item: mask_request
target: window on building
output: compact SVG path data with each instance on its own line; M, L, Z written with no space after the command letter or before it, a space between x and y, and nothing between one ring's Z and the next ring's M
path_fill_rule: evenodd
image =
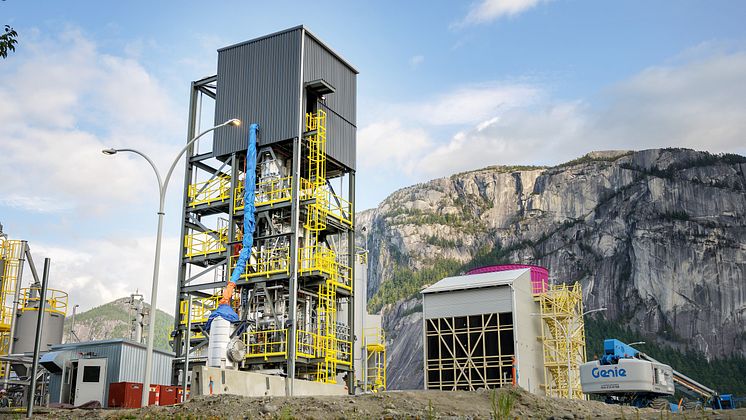
M101 370L100 366L84 366L83 371L83 377L82 382L100 382L100 370Z

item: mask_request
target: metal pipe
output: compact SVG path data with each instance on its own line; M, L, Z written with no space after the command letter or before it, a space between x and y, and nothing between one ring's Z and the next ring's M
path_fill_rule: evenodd
M293 166L291 216L291 224L292 238L290 246L290 256L289 301L287 326L288 330L288 350L286 392L286 396L293 396L293 384L295 377L296 340L296 306L298 291L298 254L300 203L299 199L301 163L301 151L303 135L305 127L305 114L304 110L305 98L305 89L302 82L299 89L298 118L298 133L293 145ZM301 44L299 54L299 80L303 80L304 74L303 63L305 44L305 28L301 34Z
M38 369L39 356L42 336L44 314L46 303L46 297L49 274L50 262L50 258L45 258L44 263L42 282L41 286L40 301L39 307L37 313L37 318L36 333L31 373L30 383L26 416L27 418L31 418L33 414L33 407L36 384L36 377Z
M355 374L354 365L355 355L357 351L355 344L355 294L360 292L354 289L355 281L355 232L354 228L355 224L354 208L355 198L355 176L354 172L350 172L348 176L349 185L348 190L350 205L350 219L352 223L352 227L347 231L347 253L349 256L348 264L350 268L351 285L352 289L348 302L348 326L350 330L350 335L349 339L352 344L350 354L350 359L352 363L352 369L347 374L347 381L348 391L350 395L355 395ZM364 330L360 332L364 335ZM362 302L366 302L363 298ZM361 317L365 317L364 313Z
M28 247L26 247L25 254L34 279L35 283L39 284L40 283L40 279L36 270L35 264L34 264L32 256Z

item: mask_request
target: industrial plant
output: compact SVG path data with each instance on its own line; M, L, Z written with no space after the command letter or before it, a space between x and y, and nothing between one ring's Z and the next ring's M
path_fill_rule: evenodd
M130 297L131 335L127 338L81 342L70 329L69 339L63 344L63 322L69 314L67 292L48 288L49 259L40 277L27 242L0 235L0 386L21 404L66 407L90 404L108 409L177 404L198 396L229 394L249 397L355 395L387 392L387 339L380 316L367 311L368 250L355 221L357 106L357 69L302 25L217 50L217 74L191 82L183 188L178 271L176 286L173 329L168 339L172 351L151 350L154 337L144 334L145 326L154 326L155 308L147 309L141 293ZM422 299L422 368L425 390L458 391L519 387L538 396L586 401L593 394L611 403L661 408L677 388L714 407L727 408L732 400L638 351L633 346L610 339L600 360L587 360L584 316L607 308L585 308L580 283L561 284L551 281L550 269L534 265L510 264L485 266L429 284L416 295Z

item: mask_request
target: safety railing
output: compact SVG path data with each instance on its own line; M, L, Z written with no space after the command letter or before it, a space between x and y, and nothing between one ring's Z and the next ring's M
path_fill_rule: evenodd
M184 239L184 246L186 250L185 257L190 258L226 251L227 233L227 228L221 228L221 229L203 232L198 232L191 234L187 234Z
M312 274L316 272L326 274L335 285L351 291L352 289L352 268L339 262L336 253L332 250L320 245L315 246L299 248L299 274Z
M246 358L262 358L266 359L270 357L279 357L277 356L287 357L287 329L278 329L276 330L267 330L246 332L243 336L246 347Z
M338 195L335 194L328 190L325 191L326 196L327 214L344 224L350 227L353 225L352 218L352 203Z
M328 347L329 348L334 350L333 355L336 363L351 366L352 354L352 345L351 341L343 340L339 339L335 337L330 337L326 339L329 340Z
M50 313L55 313L66 317L66 313L68 304L68 295L66 292L55 289L47 289L46 302L44 306L44 311ZM22 288L20 295L20 307L21 311L38 311L40 306L40 297L41 289L33 287L31 288Z
M369 251L366 249L359 247L357 247L355 256L358 263L363 265L367 265L368 263Z
M182 325L186 325L188 321L188 316L191 315L191 323L194 324L206 323L212 311L218 307L218 303L222 296L221 294L216 294L212 296L197 298L192 298L192 307L190 312L189 309L189 300L180 301L180 322Z
M317 334L303 330L297 330L296 334L297 338L296 343L296 354L300 357L305 357L310 359L322 357L324 349L323 344L324 343L323 338Z
M375 328L366 328L364 331L364 344L369 352L377 352L385 350L385 333L383 329L377 327Z
M253 249L251 256L247 261L241 278L268 277L275 274L289 274L290 260L290 253L289 246L274 248ZM229 265L229 270L231 273L238 260L238 255L230 256Z
M229 200L230 196L230 177L226 176L217 176L206 181L198 182L188 186L188 192L189 206L193 207L202 204L210 204L214 202L225 202Z
M270 205L271 206L288 201L292 200L292 176L287 177L272 179L257 183L255 191L255 207ZM244 195L245 188L242 182L234 190L234 211L243 210L245 206ZM301 178L299 193L300 200L305 200L313 197L313 189L311 184L307 179Z

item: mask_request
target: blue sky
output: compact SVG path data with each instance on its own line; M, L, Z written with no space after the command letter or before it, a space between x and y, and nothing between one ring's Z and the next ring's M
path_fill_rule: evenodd
M593 150L680 146L720 152L746 153L743 137L746 124L746 3L739 1L644 1L512 0L389 2L211 2L168 1L158 2L31 1L10 0L0 3L0 24L10 24L20 33L17 51L0 63L0 221L13 238L28 239L39 257L53 256L56 286L69 290L84 309L139 289L148 293L156 203L154 181L146 166L136 159L120 156L106 158L98 152L105 146L136 146L154 155L163 168L184 142L189 82L215 72L217 48L303 23L358 68L358 209L372 208L397 188L456 172L497 164L557 164ZM172 313L179 229L180 176L175 177L168 200L161 307Z

